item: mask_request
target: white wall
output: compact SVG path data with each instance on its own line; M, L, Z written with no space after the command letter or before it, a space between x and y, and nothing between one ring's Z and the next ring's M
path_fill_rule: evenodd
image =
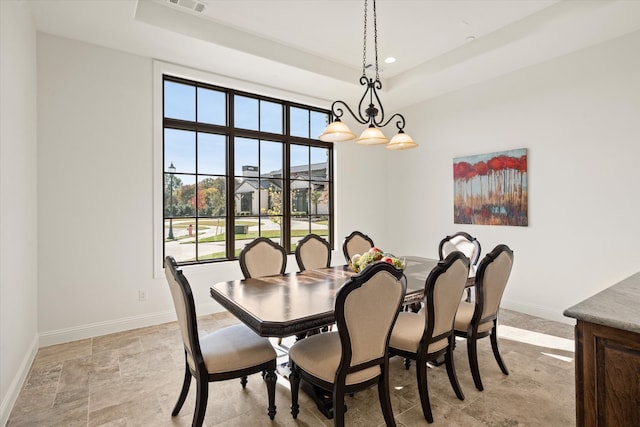
M0 1L0 236L0 350L0 426L5 424L38 347L37 310L37 260L36 137L36 33L30 14L23 3L15 1Z
M515 265L503 302L504 306L551 319L569 321L561 315L564 309L640 270L640 177L638 170L640 153L640 32L477 85L407 109L407 130L421 147L388 160L390 173L400 185L392 192L396 217L408 219L396 222L391 246L407 248L409 252L436 257L439 239L461 229L480 239L484 255L499 243L507 243L515 251ZM486 153L515 148L528 148L529 227L514 227L453 224L453 193L452 158L460 156Z
M152 63L151 59L38 33L38 225L39 319L38 328L44 345L172 319L165 283L153 277L152 256L152 159ZM138 289L148 290L149 298L147 302L138 302Z

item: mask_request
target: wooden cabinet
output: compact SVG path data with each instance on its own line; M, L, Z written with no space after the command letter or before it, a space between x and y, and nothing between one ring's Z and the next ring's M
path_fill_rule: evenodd
M564 311L565 316L577 319L575 332L576 360L576 404L577 426L622 427L640 427L640 271L568 309Z
M636 427L640 426L640 334L633 332L580 320L578 320L576 327L576 400L577 426L593 426Z

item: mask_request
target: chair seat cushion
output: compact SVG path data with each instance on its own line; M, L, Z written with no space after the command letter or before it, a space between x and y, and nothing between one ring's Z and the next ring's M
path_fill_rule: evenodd
M400 350L414 353L418 351L419 344L425 330L425 319L426 311L423 310L418 313L406 312L400 312L390 338L390 347ZM430 353L438 351L448 346L448 339L442 339L434 343L430 344L428 351Z
M458 308L454 324L454 329L458 331L466 332L471 322L475 308L475 304L473 303L461 302ZM489 321L490 322L485 322L479 325L478 332L485 332L491 330L493 326L493 322Z
M296 342L291 348L289 352L290 359L304 371L329 383L333 383L335 379L335 375L341 359L341 344L338 332L331 332L314 335ZM347 375L346 380L347 385L360 383L376 377L381 373L379 366L375 366Z
M201 338L200 343L202 353L205 364L209 373L221 373L243 369L265 363L276 358L276 352L268 339L258 335L243 324L237 324L216 331Z

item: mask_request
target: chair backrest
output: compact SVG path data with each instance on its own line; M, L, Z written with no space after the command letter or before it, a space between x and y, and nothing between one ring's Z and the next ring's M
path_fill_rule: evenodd
M470 259L470 264L473 266L477 265L479 259L481 254L481 247L479 241L474 237L465 232L458 232L454 234L446 237L440 241L439 248L439 256L442 261L450 252L459 251L461 252Z
M306 270L329 267L331 260L331 246L325 239L315 234L309 234L297 243L295 251L295 256L298 266L301 271Z
M362 254L366 252L374 246L373 240L368 236L359 231L354 231L344 239L343 244L343 251L347 264L355 254Z
M245 278L269 276L274 275L283 275L286 269L287 258L285 249L281 246L270 239L263 237L258 237L243 248L239 255L239 261L242 272Z
M436 265L432 270L426 280L425 289L427 321L425 333L428 340L435 342L453 333L453 326L457 310L466 285L470 266L470 260L460 251L454 251Z
M183 343L187 358L187 362L193 371L204 368L204 363L202 355L198 336L197 319L194 301L192 291L187 279L183 274L181 270L178 270L176 260L171 256L166 256L164 264L165 274L168 282L174 304L175 309Z
M337 292L335 307L336 322L342 346L342 357L337 374L336 381L344 381L348 373L383 363L388 357L388 345L391 331L395 323L406 292L406 282L403 278L403 272L386 263L380 262L371 265L360 274L352 276Z
M480 263L476 276L476 284L477 300L472 322L478 324L495 318L498 312L502 296L510 275L513 263L513 251L506 245L500 244L484 257Z

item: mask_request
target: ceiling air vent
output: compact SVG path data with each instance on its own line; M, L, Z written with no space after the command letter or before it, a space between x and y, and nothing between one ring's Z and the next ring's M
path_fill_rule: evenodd
M203 11L205 7L205 3L195 0L167 0L169 4L170 3L196 12L201 12Z

